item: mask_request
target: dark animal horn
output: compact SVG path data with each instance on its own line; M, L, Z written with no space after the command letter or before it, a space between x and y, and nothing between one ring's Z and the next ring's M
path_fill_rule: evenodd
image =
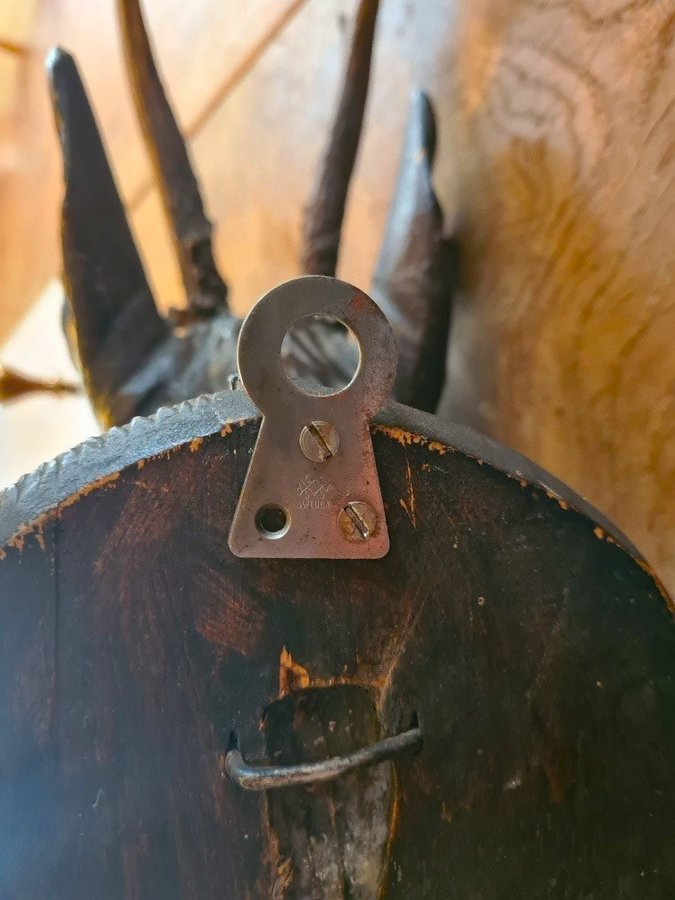
M77 349L86 387L99 417L106 424L128 421L139 398L129 396L127 386L167 335L167 325L157 312L87 96L74 59L58 47L50 53L47 62L53 104L63 157L65 190L62 213L62 238L65 287L74 320Z
M151 47L138 0L118 0L118 10L127 67L137 113L156 176L173 236L190 310L194 317L207 317L227 307L227 287L217 270L212 247L212 225L206 215L198 183L191 164L188 151L168 101L153 58Z
M348 190L357 152L367 97L376 20L379 4L378 0L361 0L357 14L355 28L338 109L326 153L321 164L318 179L305 215L303 248L301 256L301 264L304 273L334 276L336 271L341 229Z
M451 303L454 247L443 235L443 216L432 185L432 170L436 138L435 120L431 103L424 92L418 91L413 94L406 138L396 191L374 280L374 297L390 320L398 341L399 363L394 392L397 400L427 411L435 411L444 382Z

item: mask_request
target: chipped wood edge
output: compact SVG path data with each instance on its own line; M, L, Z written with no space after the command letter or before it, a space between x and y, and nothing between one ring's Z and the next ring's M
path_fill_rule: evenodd
M18 544L30 532L40 528L50 516L72 504L90 492L110 486L125 468L132 465L142 466L151 458L170 453L187 444L196 452L204 438L219 432L227 434L236 423L242 424L258 416L258 412L244 392L228 392L214 395L205 395L172 407L161 408L152 417L136 417L129 424L111 429L87 440L23 476L12 486L0 492L0 548Z
M259 417L260 413L244 391L231 391L199 397L171 407L162 408L149 418L136 417L127 425L114 428L88 440L23 476L16 484L0 493L0 559L6 555L6 547L22 547L27 534L35 533L41 542L42 529L48 520L92 491L111 487L123 469L132 465L143 466L147 460L171 453L187 445L192 452L197 452L206 437L219 433L225 436L236 426L242 426ZM673 612L675 605L653 570L633 544L601 513L565 484L527 458L466 426L447 424L434 416L397 403L390 403L373 419L372 432L383 434L403 445L422 444L432 453L458 452L494 469L519 482L521 487L537 489L563 509L574 511L589 520L596 538L613 543L629 555L654 581Z

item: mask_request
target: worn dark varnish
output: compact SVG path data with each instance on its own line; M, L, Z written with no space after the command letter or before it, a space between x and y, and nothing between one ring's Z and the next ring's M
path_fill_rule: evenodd
M295 814L329 806L327 799L245 793L222 777L223 755L234 730L247 758L265 758L288 744L282 703L301 706L313 690L335 684L361 687L363 737L397 733L417 714L425 737L421 753L395 761L382 895L388 898L663 898L675 896L673 747L675 743L675 636L670 613L654 579L607 523L595 521L581 500L524 460L465 430L392 404L372 428L391 537L390 555L378 561L271 561L235 558L226 547L229 527L259 423L247 399L237 392L184 406L112 431L33 474L3 496L0 511L0 782L0 896L9 900L116 898L256 898L301 896L292 878L307 877ZM327 897L378 896L344 889ZM332 840L354 821L337 818ZM303 677L279 679L285 664Z

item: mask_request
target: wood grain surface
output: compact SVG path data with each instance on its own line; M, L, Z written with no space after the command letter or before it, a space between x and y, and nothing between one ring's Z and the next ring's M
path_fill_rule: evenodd
M672 819L675 814L672 751L675 734L675 632L665 598L628 543L570 491L527 461L475 434L393 404L373 424L374 444L392 542L391 554L379 561L238 560L226 548L230 523L259 423L247 398L236 392L191 403L107 433L21 481L0 502L0 786L0 890L8 900L249 897L471 898L668 897L675 889ZM222 776L223 757L234 729L247 758L259 758L275 746L286 717L276 701L281 690L300 711L307 689L332 691L339 738L345 694L333 685L359 685L361 700L349 699L349 711L371 698L373 711L360 713L363 740L405 729L416 712L425 738L420 754L396 761L395 812L389 821L389 853L354 893L339 878L329 890L309 863L296 826L298 811L331 809L326 793L274 799L243 792ZM333 809L337 832L346 803L359 796L356 788ZM372 822L366 806L350 814L348 825ZM350 844L343 842L337 858L349 872Z
M631 535L670 585L675 585L675 261L672 247L675 230L675 8L672 3L640 0L557 0L549 2L480 1L464 5L457 41L457 135L463 140L461 206L464 294L455 311L444 414L479 428L524 452L576 487Z

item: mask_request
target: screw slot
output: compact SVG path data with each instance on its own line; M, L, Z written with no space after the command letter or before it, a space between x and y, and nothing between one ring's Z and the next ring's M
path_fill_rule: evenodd
M255 518L256 527L261 535L268 539L273 540L281 538L287 533L290 526L290 518L287 512L280 506L273 504L266 504L257 511Z
M377 516L372 507L364 501L351 501L338 513L338 525L344 537L351 542L366 542L376 533L378 527Z
M305 425L300 434L299 441L300 447L305 457L313 462L324 462L337 454L340 443L339 435L334 425L326 421L316 420Z

